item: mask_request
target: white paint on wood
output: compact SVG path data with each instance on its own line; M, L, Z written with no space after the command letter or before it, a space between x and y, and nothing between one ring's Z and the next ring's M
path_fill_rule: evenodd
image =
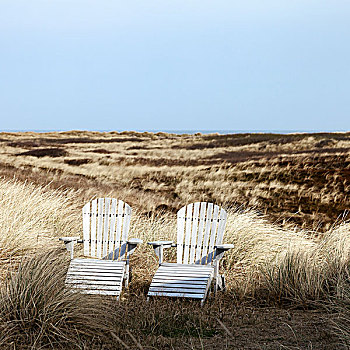
M108 252L109 254L113 252L114 248L115 234L115 227L117 216L116 208L117 206L117 200L114 198L112 198L111 201L111 208L110 212L111 216L109 232L109 245Z
M192 216L192 212L193 204L190 204L186 207L187 209L185 221L185 238L184 253L183 264L188 264L189 250L191 236Z
M222 244L223 238L224 233L226 224L227 216L227 215L226 211L222 208L221 207L220 217L219 221L218 232L217 236L216 245L218 245Z
M83 231L84 251L84 255L90 255L90 246L89 242L90 238L90 203L87 203L83 208Z
M91 219L90 232L91 236L87 233L85 233L84 240L84 254L86 254L88 244L91 248L90 256L107 259L117 260L126 254L127 241L130 227L131 211L130 206L123 202L124 201L108 198L99 198L96 200L92 201ZM84 227L88 227L85 222ZM87 208L88 204L84 207Z
M106 264L101 264L97 261L99 260L93 260L93 262L89 261L90 262L74 262L71 266L77 265L75 266L84 268L84 265L91 266L95 266L99 267L100 266L103 268L115 268L115 266L119 266L119 261L118 264L113 265L113 261L107 260L101 260L106 262ZM124 263L126 262L122 262L122 266Z
M124 279L124 275L129 270L125 260L118 260L126 254L127 241L130 227L131 210L130 206L123 202L112 198L97 198L86 204L83 208L83 232L84 254L99 258L97 259L73 259L67 272L66 283L71 286L80 289L85 293L115 295L119 296L121 287Z
M129 205L125 203L124 216L123 224L123 228L122 239L120 249L120 257L122 257L125 255L126 251L128 235L130 224L131 213L131 209Z
M91 223L91 254L90 252L91 257L96 257L96 232L97 214L97 201L96 199L92 201Z
M115 296L119 297L120 293L120 289L119 291L113 291L95 290L82 290L81 293L86 294L91 294L104 295Z
M190 258L189 263L192 264L194 263L195 256L195 252L197 240L198 233L197 231L198 227L199 211L200 206L200 202L197 202L195 203L194 204L193 221L192 226L191 241Z
M217 266L212 265L214 257L214 252L217 242L222 242L226 220L226 212L218 206L211 203L198 202L187 205L179 210L177 216L177 264L162 263L153 277L148 296L170 296L177 297L198 298L203 303L207 295L213 278L221 277L217 275L216 270Z
M124 207L124 202L120 200L118 201L118 205L117 224L116 237L115 242L116 240L115 247L116 251L115 251L113 259L117 260L119 258L121 234L122 230L123 217Z
M97 285L74 283L72 283L71 286L75 288L80 288L86 290L110 290L119 291L121 287L117 286L106 285L106 286Z
M209 238L211 229L211 224L212 224L211 220L212 216L213 205L212 203L208 203L207 211L206 216L205 230L203 243L203 247L201 259L201 264L206 264L207 253L208 247Z
M156 292L150 291L148 294L148 296L155 296L174 297L178 297L189 298L202 299L204 296L204 294L185 293L180 293L162 292Z
M207 256L207 264L211 263L213 258L213 254L216 237L217 226L219 218L219 210L220 208L216 205L215 204L214 208L212 220L212 224L210 236L209 246Z
M70 271L82 271L80 272L89 271L99 271L108 273L109 272L113 272L117 270L121 270L125 267L124 266L110 267L106 267L98 266L94 265L88 266L87 265L79 267L75 265L71 265L70 267Z
M152 281L152 285L154 286L167 287L180 287L185 286L188 288L197 288L201 286L206 285L206 281L204 280L200 280L196 282L191 280L184 281L182 280L175 281L163 280L164 281L161 280L157 281Z
M108 295L115 295L119 296L124 278L125 270L125 262L119 262L91 259L75 259L72 260L67 273L66 284L72 288L88 294L105 294L106 290Z
M70 272L79 272L83 273L87 272L96 273L112 273L116 271L117 270L123 270L123 267L119 267L118 269L104 269L99 267L83 268L82 269L72 266L71 267Z
M201 202L200 212L200 216L198 230L198 235L196 252L196 256L195 261L196 259L196 264L200 264L201 258L201 254L203 239L203 235L205 222L206 208L206 202Z
M193 281L194 283L202 281L207 279L207 275L201 276L180 275L176 276L172 275L155 275L152 281L159 281L163 280L176 281L190 282Z
M113 281L117 280L123 271L120 272L116 274L114 274L96 273L90 273L72 272L68 272L67 275L67 280L69 280L69 278L79 279L94 280Z
M98 258L102 258L102 237L103 217L104 198L99 198L98 200L98 204L97 223L97 256Z
M191 288L186 288L168 287L170 288L157 287L151 286L149 290L154 292L158 292L163 293L161 292L180 293L187 293L204 294L206 288L199 288L195 289Z
M105 198L104 203L105 204L103 214L104 223L103 226L103 250L102 255L104 256L108 255L107 254L109 243L109 222L110 216L109 218L110 210L110 198Z
M193 264L189 264L185 265L180 263L168 263L164 262L166 263L162 263L161 267L167 266L172 267L192 268L205 270L206 269L212 269L212 266L203 265Z
M177 274L188 273L201 274L205 274L212 273L213 269L208 270L200 269L189 269L173 268L169 268L165 269L165 268L163 269L158 269L157 273L171 273L175 275Z
M72 260L72 264L77 263L93 264L97 264L105 266L109 265L114 266L121 265L119 264L124 264L124 262L108 260L104 260L91 258L90 259L84 258L76 258Z
M183 207L178 211L177 216L177 263L182 263L183 249L183 243L184 233L185 223L186 207Z
M66 283L80 285L90 286L94 286L102 288L109 285L112 286L119 286L121 281L121 279L112 281L94 280L88 280L84 279L79 280L75 279L71 279L68 281L66 281Z

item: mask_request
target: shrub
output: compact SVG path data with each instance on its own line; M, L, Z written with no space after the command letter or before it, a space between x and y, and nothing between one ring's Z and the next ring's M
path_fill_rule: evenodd
M68 155L68 152L63 149L59 148L39 148L41 149L36 149L20 153L16 154L19 156L28 156L43 157L47 156L48 157L63 157Z

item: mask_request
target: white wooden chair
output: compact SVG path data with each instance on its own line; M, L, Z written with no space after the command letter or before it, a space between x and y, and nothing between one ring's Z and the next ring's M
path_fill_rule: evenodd
M224 277L219 274L219 261L223 256L225 251L233 248L233 244L222 244L227 215L226 211L213 203L197 202L188 205L180 209L177 214L177 244L173 244L173 241L161 241L149 242L148 244L152 245L159 260L159 267L152 280L147 297L154 296L181 297L201 299L201 304L203 304L208 293L212 280L214 280L214 293L219 289L224 290L225 286ZM177 246L177 263L163 263L163 249Z
M124 280L127 288L130 277L129 258L136 248L138 244L143 242L139 239L132 239L128 240L131 214L131 210L130 206L122 201L112 198L97 198L86 204L83 208L83 240L78 237L61 237L60 240L64 242L67 249L71 254L71 262L67 273L66 284L75 289L88 294L96 294L113 295L119 298ZM74 258L74 245L77 243L84 243L84 255L92 258Z

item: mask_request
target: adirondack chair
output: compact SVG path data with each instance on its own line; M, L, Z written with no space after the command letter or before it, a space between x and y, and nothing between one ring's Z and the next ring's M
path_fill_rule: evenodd
M83 240L78 237L61 237L60 240L64 242L67 249L71 254L71 260L66 279L66 285L85 293L90 294L100 294L117 296L119 298L122 288L123 280L127 288L130 278L129 257L135 250L138 244L143 242L139 239L132 239L128 240L131 214L131 210L130 206L122 201L112 198L97 198L86 204L83 208ZM74 258L74 245L77 243L84 243L84 255L92 258Z
M173 245L173 241L161 241L149 242L148 244L152 245L159 260L159 267L152 280L148 293L148 298L154 296L180 297L201 299L201 304L203 304L208 293L212 280L214 280L214 292L225 289L225 285L224 276L219 275L219 262L226 251L234 246L231 244L222 244L227 215L226 211L218 206L211 203L201 202L196 202L183 207L177 212L177 243ZM163 254L164 248L177 247L177 263L163 263Z

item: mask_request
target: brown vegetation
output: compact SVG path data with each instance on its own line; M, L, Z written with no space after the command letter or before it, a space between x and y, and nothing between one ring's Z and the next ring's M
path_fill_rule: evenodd
M346 348L350 338L350 253L349 224L345 221L348 209L350 184L350 133L277 135L270 134L202 135L180 135L160 133L105 133L72 131L61 133L2 133L0 143L0 253L2 277L0 316L1 345L5 348L32 348L187 349L284 349L331 349ZM133 281L119 303L107 298L93 298L67 293L62 285L69 258L56 237L80 234L81 230L81 206L95 196L111 196L125 200L133 207L132 234L145 240L175 239L175 211L189 202L201 200L213 201L229 209L229 218L225 238L226 243L234 243L235 247L224 259L222 269L226 276L228 291L215 297L211 296L203 308L191 301L155 299L146 304L145 294L157 264L156 259L150 248L142 244L133 257ZM56 149L63 150L62 156L53 157L50 151ZM174 251L169 251L167 259L174 259Z
M112 132L108 133L74 131L70 132L40 134L32 133L1 133L0 174L27 179L39 184L49 184L54 187L79 188L87 193L87 197L96 191L102 195L122 196L126 201L146 212L154 211L160 204L172 211L190 201L206 199L227 206L255 207L274 221L282 222L287 220L307 229L327 230L347 210L350 186L350 133L293 134L287 135L269 134L197 135L182 135L159 133Z

